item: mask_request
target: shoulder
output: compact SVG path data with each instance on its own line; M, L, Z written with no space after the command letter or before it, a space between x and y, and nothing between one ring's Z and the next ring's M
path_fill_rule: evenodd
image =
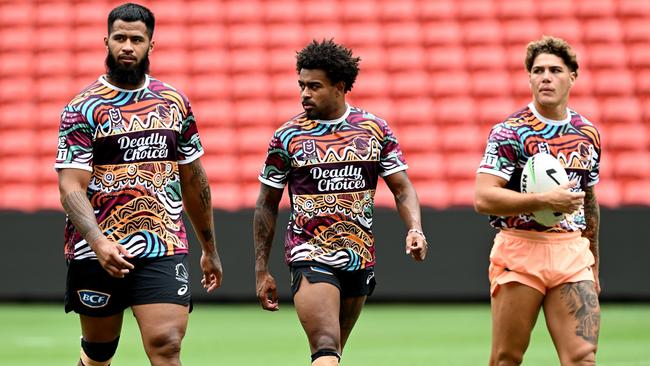
M148 89L158 94L162 97L171 101L176 102L182 101L185 104L189 104L189 98L182 91L175 87L171 85L153 77L149 76L150 81L149 84Z
M86 103L90 100L101 99L105 95L108 90L98 79L93 82L85 87L71 99L68 103L65 108L66 110L71 111L79 109Z

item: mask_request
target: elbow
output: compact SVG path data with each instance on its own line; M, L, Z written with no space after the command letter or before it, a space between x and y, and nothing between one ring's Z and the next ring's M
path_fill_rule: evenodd
M484 198L477 194L474 199L474 209L476 213L487 215L485 214L490 214L489 210L488 209L489 206L487 202Z

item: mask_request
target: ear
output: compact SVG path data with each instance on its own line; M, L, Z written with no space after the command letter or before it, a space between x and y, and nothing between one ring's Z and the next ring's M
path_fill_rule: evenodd
M104 43L107 50L108 50L108 38L106 35L104 38Z
M337 96L338 96L340 92L340 96L341 95L345 94L345 83L344 81L340 81L335 84L335 85L337 92Z
M572 87L575 82L577 78L577 73L575 72L571 72L570 75L570 87L571 85Z
M151 53L154 49L155 43L154 39L153 41L152 39L149 45L149 53Z

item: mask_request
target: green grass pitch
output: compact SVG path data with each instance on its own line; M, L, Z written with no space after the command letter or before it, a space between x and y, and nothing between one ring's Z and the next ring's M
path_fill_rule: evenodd
M490 346L490 313L488 304L471 305L465 304L389 305L367 304L353 332L344 354L341 366L364 365L382 366L457 365L467 366L486 365ZM240 366L309 365L309 352L305 337L292 307L285 303L277 313L264 312L256 305L217 305L198 303L190 317L188 332L183 343L182 360L184 365L235 365ZM64 313L61 305L0 304L0 365L14 366L75 365L79 350L79 327L77 315ZM650 366L650 304L603 305L598 360L599 366ZM120 344L112 365L117 366L139 366L148 364L141 343L135 320L127 310ZM546 331L543 316L540 316L523 363L528 366L557 365L558 361L549 336Z

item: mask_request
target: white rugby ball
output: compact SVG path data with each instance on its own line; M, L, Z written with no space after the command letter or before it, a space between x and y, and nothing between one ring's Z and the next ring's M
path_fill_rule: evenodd
M521 177L521 193L538 193L550 191L560 185L569 181L568 176L565 169L555 157L546 153L537 153L529 158L523 169ZM553 226L562 220L565 215L561 213L550 210L540 210L532 213L533 219L544 226Z

